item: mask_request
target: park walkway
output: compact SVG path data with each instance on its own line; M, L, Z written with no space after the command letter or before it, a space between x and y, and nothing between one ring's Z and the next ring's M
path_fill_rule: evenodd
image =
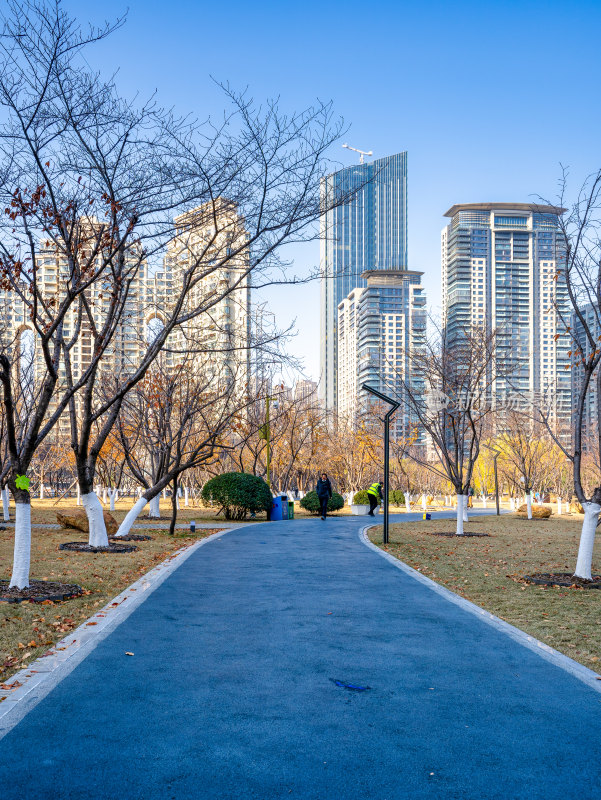
M601 694L398 569L363 544L357 535L366 518L341 518L252 525L209 541L195 552L0 742L0 775L3 799L107 800L293 798L332 800L440 798L446 800L597 798L601 792L601 739L599 732ZM349 690L335 682L370 688L363 691Z

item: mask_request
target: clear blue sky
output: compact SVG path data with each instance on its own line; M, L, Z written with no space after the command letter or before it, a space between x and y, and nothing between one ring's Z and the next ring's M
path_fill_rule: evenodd
M434 313L440 306L440 231L446 221L442 215L455 202L502 201L528 202L534 195L554 196L561 163L570 167L574 186L589 172L601 167L601 58L598 39L601 28L601 3L597 2L412 2L245 2L234 0L223 2L129 0L128 23L112 39L98 46L89 61L104 70L120 69L118 81L125 94L157 92L162 103L202 116L219 111L224 104L209 75L240 88L248 86L256 99L280 95L286 107L303 108L317 97L334 101L335 109L351 127L344 140L379 157L408 150L409 258L411 268L423 270L429 301ZM319 368L319 286L315 283L302 287L264 291L283 326L295 319L300 333L291 348L305 360L307 374L317 377ZM69 0L64 5L81 19L100 22L125 12L126 4L112 0L98 4ZM318 243L295 251L298 272L318 263ZM338 148L331 154L343 165L354 163L354 154Z

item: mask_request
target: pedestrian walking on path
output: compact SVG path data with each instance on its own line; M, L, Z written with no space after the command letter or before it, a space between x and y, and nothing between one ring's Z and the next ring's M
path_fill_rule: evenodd
M372 484L367 491L369 499L370 508L369 515L374 517L374 509L378 506L380 501L383 497L382 489L382 485L381 480L377 482Z
M327 514L327 507L329 499L332 497L332 488L331 483L325 471L318 480L316 487L316 492L319 498L321 519L325 521Z

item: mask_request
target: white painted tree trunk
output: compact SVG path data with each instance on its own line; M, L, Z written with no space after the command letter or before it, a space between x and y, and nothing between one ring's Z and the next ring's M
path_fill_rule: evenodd
M468 501L469 495L462 495L463 500L462 501L462 508L463 522L469 522L468 511Z
M109 547L109 542L106 527L104 520L102 504L95 492L91 492L82 495L82 503L88 520L89 530L89 545L95 547Z
M149 512L148 516L152 518L160 518L160 495L156 495L156 496L152 498L149 502Z
M180 492L176 493L176 510L179 510L180 508L179 497L179 493Z
M117 498L118 490L116 489L110 488L108 491L110 503L110 510L113 511L115 510L115 503Z
M42 500L44 499L44 486L43 479L40 483L39 492L39 499Z
M532 496L530 492L526 495L527 513L527 517L530 521L532 518Z
M77 487L77 497L76 504L77 506L81 506L81 493L79 485Z
M596 530L601 510L601 505L591 502L583 504L584 516L578 554L576 567L574 575L585 580L591 580L592 576L591 572L593 551Z
M422 494L421 502L423 511L426 511L427 507L427 503L426 496L425 494Z
M557 515L562 515L563 511L562 510L562 498L558 496L557 499Z
M486 495L482 495L482 498L483 508L487 509L487 499Z
M115 537L117 538L127 536L132 528L133 524L147 503L147 499L143 497L140 497L129 511L120 525Z
M464 531L464 512L463 507L464 495L457 494L456 513L456 535L463 535Z
M10 521L9 506L9 491L7 486L2 488L2 496L3 516L3 520L6 522Z
M19 589L26 588L29 584L30 555L31 551L31 505L28 503L16 503L15 508L15 537L14 546L13 569L10 584L10 588L15 587Z
M189 490L188 486L184 486L184 506L187 507L189 506Z
M102 489L102 503L103 505L106 504L107 500L107 489L108 488L104 487ZM85 507L85 502L84 505Z
M409 513L411 512L411 504L410 495L409 491L405 491L405 502L406 512Z
M165 501L167 497L166 492L166 488L164 488L162 494L163 494L163 498Z

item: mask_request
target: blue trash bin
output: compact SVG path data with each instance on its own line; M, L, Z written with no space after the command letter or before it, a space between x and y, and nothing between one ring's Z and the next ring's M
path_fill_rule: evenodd
M288 498L286 495L274 496L272 502L271 515L270 517L271 521L288 520Z

